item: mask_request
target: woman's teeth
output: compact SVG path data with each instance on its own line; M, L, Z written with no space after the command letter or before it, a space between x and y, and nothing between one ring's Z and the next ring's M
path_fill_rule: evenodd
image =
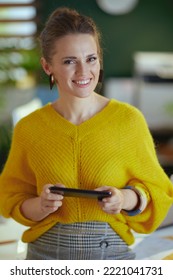
M89 83L90 79L86 80L78 81L75 82L80 85L84 85Z

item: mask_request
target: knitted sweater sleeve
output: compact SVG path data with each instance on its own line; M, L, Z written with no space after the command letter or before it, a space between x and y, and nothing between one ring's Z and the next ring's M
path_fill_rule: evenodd
M7 161L4 168L2 173L0 176L0 212L3 216L7 218L11 217L20 223L26 226L31 226L36 223L25 218L22 214L20 210L20 205L21 207L22 202L29 198L36 197L36 180L31 168L27 159L27 140L25 140L24 134L21 129L22 127L20 123L15 127L12 139L12 143Z
M158 160L153 140L149 130L146 122L142 114L137 110L138 117L131 120L133 127L134 134L129 135L128 143L134 143L134 139L136 139L135 144L135 149L132 149L133 153L129 158L129 166L133 166L133 168L129 168L129 172L131 176L131 180L126 185L138 186L143 188L146 193L148 197L148 204L145 210L141 214L134 216L125 216L126 220L130 228L140 233L149 233L155 230L161 223L165 218L173 202L173 186L171 181L165 173ZM136 150L135 154L134 150Z

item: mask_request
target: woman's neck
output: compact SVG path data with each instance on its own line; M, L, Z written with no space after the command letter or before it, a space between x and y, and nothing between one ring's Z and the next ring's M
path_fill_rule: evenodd
M61 97L56 101L52 104L53 108L62 116L70 122L76 125L78 125L84 122L92 117L104 108L108 102L108 99L99 95L95 93L85 98L77 98L79 97L65 99L64 97Z

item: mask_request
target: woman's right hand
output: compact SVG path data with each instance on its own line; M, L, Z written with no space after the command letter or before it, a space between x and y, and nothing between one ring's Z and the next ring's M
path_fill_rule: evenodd
M35 197L31 198L28 199L23 202L20 208L21 212L25 218L32 220L37 222L42 220L48 216L50 214L58 210L62 205L63 196L58 194L54 194L50 192L49 187L53 185L52 184L48 184L43 186L43 189L40 195L40 196ZM64 185L60 184L56 184L56 186L65 187Z
M58 210L62 205L63 195L59 194L57 194L51 193L49 188L54 185L49 184L45 184L47 185L44 185L43 190L41 193L40 197L41 199L41 209L44 214L49 214L54 212ZM59 187L64 187L65 189L65 186L59 183L55 185Z

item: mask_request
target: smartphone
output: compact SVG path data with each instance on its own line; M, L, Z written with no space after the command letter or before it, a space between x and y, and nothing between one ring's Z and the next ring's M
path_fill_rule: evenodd
M104 191L88 190L80 189L68 188L64 188L56 186L53 186L49 188L52 194L53 193L60 194L64 196L73 197L77 197L94 198L100 200L101 200L106 197L110 197L111 196L111 192L109 191Z

